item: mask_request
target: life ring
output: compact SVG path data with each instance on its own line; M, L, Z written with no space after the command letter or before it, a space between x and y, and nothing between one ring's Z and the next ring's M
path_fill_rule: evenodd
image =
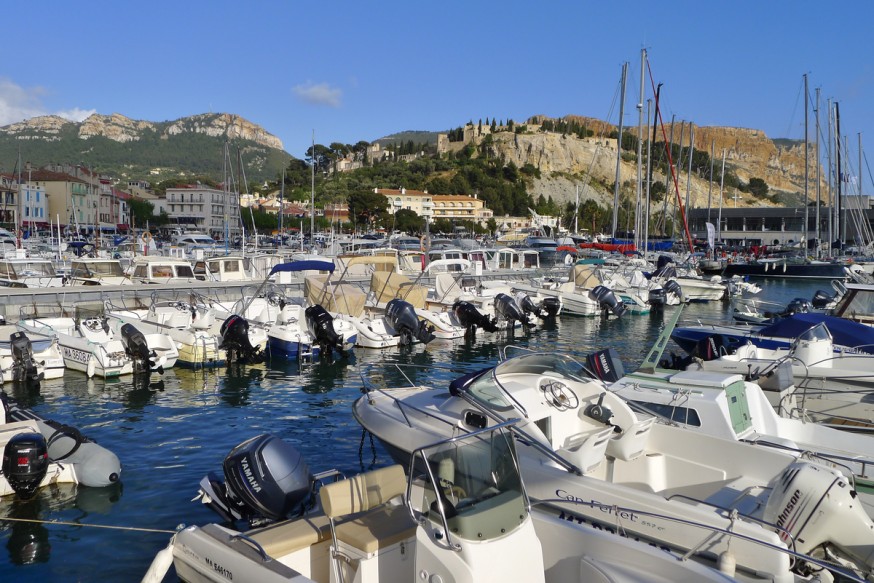
M150 232L149 231L145 231L142 235L141 237L143 241L143 242L147 244L151 242L153 238Z
M420 251L425 252L427 251L427 247L431 246L430 245L430 236L425 236L423 235L420 239Z

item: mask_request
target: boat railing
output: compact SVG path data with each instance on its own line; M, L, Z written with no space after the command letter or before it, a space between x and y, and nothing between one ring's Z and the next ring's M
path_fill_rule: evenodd
M825 569L855 582L867 581L854 572L848 571L843 567L795 550L795 542L791 534L781 527L762 521L758 521L764 526L772 526L775 530L784 532L791 543L788 547L777 545L753 536L737 532L732 529L734 513L728 517L732 522L728 529L710 524L701 523L674 515L667 515L636 508L624 507L610 504L609 508L613 516L617 516L617 529L623 529L619 520L621 514L628 515L633 514L676 523L681 525L710 531L711 534L694 547L685 551L682 555L677 555L675 550L670 553L680 561L685 561L693 556L698 555L701 548L714 538L721 535L736 538L762 547L775 552L788 555L793 563L799 560ZM602 509L605 505L596 501L587 501L578 499L556 498L532 501L532 506L539 506L574 505ZM700 553L703 558L711 559L706 553ZM564 517L569 520L573 520L574 516Z
M845 474L849 479L853 480L857 477L867 477L867 467L874 465L874 459L866 457L857 457L835 453L821 452L799 447L795 447L782 443L770 441L766 437L763 439L750 439L740 440L747 444L760 445L794 453L806 458L816 460L821 460L845 470ZM859 473L853 469L851 464L856 464L861 468Z

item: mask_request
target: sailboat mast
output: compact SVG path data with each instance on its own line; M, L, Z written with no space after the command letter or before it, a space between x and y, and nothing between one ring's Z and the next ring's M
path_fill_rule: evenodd
M836 207L835 224L836 230L835 234L839 243L839 250L842 250L844 240L842 226L843 228L843 217L841 216L842 208L842 191L843 173L841 149L839 105L836 101L834 105L835 111L835 137L836 159L837 177L836 200L835 209Z
M311 194L310 217L310 236L311 240L310 245L313 246L315 242L314 223L314 215L315 211L314 206L315 162L314 133L314 129L312 132L312 160L311 183ZM303 236L301 240L303 242Z
M828 221L828 245L829 255L831 255L831 246L834 239L834 212L833 189L834 168L833 165L833 140L832 133L833 123L831 99L827 99L828 125L827 157L828 167L828 206L829 210Z
M805 105L804 110L804 154L805 158L804 171L804 206L803 249L806 257L809 248L808 243L809 200L809 156L808 105L809 96L808 87L808 76L804 73L804 101Z
M714 153L715 149L715 138L711 142L710 163L710 176L708 193L707 214L707 222L710 223L711 221L712 189L713 185Z
M650 167L651 161L652 141L647 132L647 167L646 174L647 178L646 183L646 204L644 216L644 246L643 253L645 259L649 250L649 232L651 193L650 187L651 181L650 179L651 173ZM652 101L650 98L647 102L647 128L649 127L651 112Z
M668 233L667 227L668 209L668 194L670 187L671 172L667 171L665 178L665 192L663 204L663 213L662 220L664 221L663 232L667 237ZM675 115L672 115L670 130L670 135L669 142L666 146L669 152L672 151L673 146ZM674 230L672 221L671 228L671 237L673 237ZM671 164L670 156L668 156L667 164ZM656 110L658 113L658 100L656 106Z
M816 184L815 241L816 245L815 258L820 259L821 243L821 223L820 214L821 200L820 145L819 141L820 125L819 113L820 107L820 88L816 88L815 95L815 144L816 176Z
M687 178L687 183L684 214L684 224L688 224L689 216L691 183L692 165L694 154L694 126L692 122L690 122L690 138ZM694 251L690 246L690 253Z
M614 197L612 230L611 235L615 240L617 229L618 219L621 159L623 124L625 97L628 62L622 64L622 69L620 87L620 105L618 129L617 140L617 152L614 187Z
M725 172L726 150L727 149L723 148L722 164L721 168L720 187L720 200L718 217L717 222L717 242L721 242L721 220L723 204L724 192L724 178Z
M640 86L639 99L636 106L639 114L638 130L637 159L637 192L635 212L634 230L635 246L639 248L641 213L642 183L643 178L642 173L643 172L642 149L644 129L644 115L643 106L645 90L644 80L645 70L646 49L641 49L640 80Z
M579 185L576 185L576 195L575 210L574 231L575 235L579 233L578 229L579 209Z
M283 233L284 235L283 228L284 194L285 174L285 167L283 167L282 174L282 179L280 191L279 218L279 244L281 248L284 242Z

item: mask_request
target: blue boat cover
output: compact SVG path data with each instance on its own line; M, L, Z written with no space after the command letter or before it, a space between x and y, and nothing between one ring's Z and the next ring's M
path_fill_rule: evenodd
M831 334L835 344L844 346L861 348L866 352L874 352L874 328L849 320L838 317L815 313L798 313L790 316L778 319L774 323L766 325L757 332L758 336L766 337L795 338L808 329L819 323L824 323Z
M275 265L271 270L269 275L280 272L291 272L311 270L316 271L326 271L333 273L335 268L334 263L330 261L314 260L299 260Z

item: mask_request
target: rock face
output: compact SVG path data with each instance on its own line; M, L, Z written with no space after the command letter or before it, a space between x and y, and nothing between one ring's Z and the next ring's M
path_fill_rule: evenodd
M517 134L507 131L473 137L473 141L480 145L487 139L489 155L501 158L520 167L529 164L540 170L541 175L531 192L536 198L542 194L562 204L574 200L576 187L580 186L582 200L593 199L600 204L612 206L617 154L617 140L605 137L616 131L616 127L599 120L568 116L601 137L579 138L575 136L541 131L540 126L530 122L541 120L538 116L529 121L526 132ZM760 178L767 183L770 195L783 193L801 199L804 191L804 156L803 143L783 147L776 144L760 130L725 127L694 127L694 144L696 151L714 152L714 167L718 176L723 148L726 152L726 172L734 174L746 184L752 178ZM699 207L719 205L719 183L714 183L712 190L708 178L694 174L689 182L685 165L676 177L681 197L686 205L687 180L689 185L689 204ZM637 174L636 153L623 151L619 179L624 195L636 194ZM777 204L726 187L723 200L723 206L766 206ZM814 145L811 143L808 194L814 200L816 175ZM655 182L667 183L671 202L677 198L672 178L656 170L653 174ZM684 137L684 160L688 160L689 124L685 124ZM679 122L675 122L674 143L680 142ZM823 172L822 189L826 188Z
M98 136L122 143L140 141L147 131L162 136L180 135L187 132L198 133L216 137L239 138L251 140L263 146L283 150L282 142L263 128L238 116L230 114L202 114L182 118L169 122L151 122L131 119L116 113L111 115L92 115L82 122L77 124L56 116L41 116L0 128L0 132L22 139L51 141L59 139L58 134L68 126L76 126L78 130L78 137L83 140Z

